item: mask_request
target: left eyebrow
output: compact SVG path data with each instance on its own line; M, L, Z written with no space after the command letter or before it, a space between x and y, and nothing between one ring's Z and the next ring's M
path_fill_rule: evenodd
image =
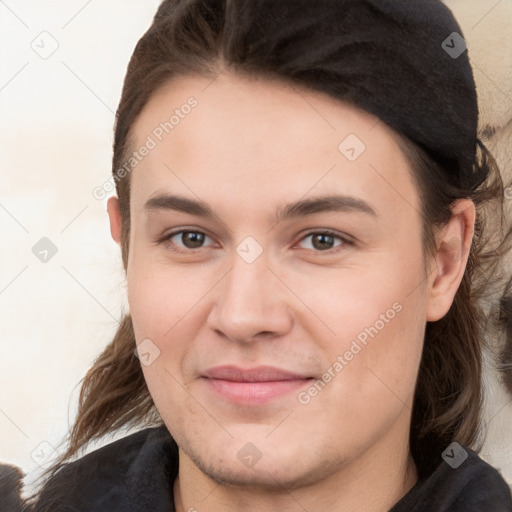
M273 220L277 223L278 222L299 217L304 217L326 212L352 212L361 213L375 217L379 217L375 209L367 202L360 198L346 195L328 195L302 200L288 204L278 210ZM211 220L215 218L220 219L213 209L203 202L198 200L176 195L161 194L147 200L144 206L144 210L174 210Z
M276 221L285 220L298 217L303 217L326 212L354 212L366 214L377 218L378 216L375 209L370 204L364 200L353 196L343 195L327 195L300 201L286 205L283 209L279 210L276 215Z

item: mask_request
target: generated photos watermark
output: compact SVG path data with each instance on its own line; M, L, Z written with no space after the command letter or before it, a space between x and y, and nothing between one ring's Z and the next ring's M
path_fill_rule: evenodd
M194 97L190 97L180 108L176 108L168 120L162 122L157 126L153 130L146 138L145 142L136 150L132 154L125 162L112 176L101 185L94 188L92 192L93 197L98 200L103 200L107 195L115 190L116 183L126 177L144 158L150 154L166 136L170 133L191 113L192 109L198 106L198 100Z
M403 307L401 303L397 301L386 312L379 315L379 319L375 321L373 325L362 330L351 343L350 347L342 355L338 355L337 358L322 375L321 379L317 379L309 388L298 393L297 398L300 404L305 405L309 404L313 398L317 396L357 355L365 348L370 340L374 338L402 311Z

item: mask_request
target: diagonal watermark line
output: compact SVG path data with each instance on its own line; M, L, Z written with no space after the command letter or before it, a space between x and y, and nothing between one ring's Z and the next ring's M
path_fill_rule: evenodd
M501 407L500 408L495 414L487 420L486 419L486 424L489 425L505 408L506 407L512 404L512 399L510 399Z
M428 279L436 269L435 267L429 271L427 275L422 277L422 278L418 283L406 296L406 298L410 296L414 291L426 281L428 280Z
M17 279L28 267L28 265L27 265L8 283L1 291L0 289L0 294L1 294Z
M382 123L382 120L379 118L377 118L377 119L370 129L367 131L371 132L374 128L381 123Z
M286 492L291 499L305 512L309 512L293 495L286 487L283 487L281 483L268 471L266 471L267 474L271 476L276 483L282 490Z
M29 65L30 61L27 61L4 85L3 84L0 88L0 92L13 80Z
M336 131L336 129L319 111L292 85L289 86L309 105L318 115L321 119L325 122L335 131Z
M90 4L92 0L88 0L70 19L61 27L61 30L67 27L68 24L73 20L84 10L86 6Z
M115 113L107 103L101 99L101 97L84 82L64 61L61 61L64 66L86 87L110 112L115 115Z
M266 268L280 280L282 284L284 284L295 296L305 307L307 307L314 316L329 330L335 335L336 335L335 331L332 330L322 319L318 317L315 313L308 305L304 303L300 297L278 276L270 267L266 266Z
M434 264L432 268L428 271L426 275L424 275L414 288L413 287L409 293L407 293L406 298L410 296L414 291L426 281L430 278L430 277L437 269L437 264ZM466 248L468 247L462 247L461 252L462 253L458 256L459 260L463 258L465 253L470 251L472 247ZM491 278L490 274L486 279L486 284ZM439 247L444 243L442 240Z
M29 439L29 436L13 421L1 408L0 411L19 431L28 439Z
M90 205L87 205L63 228L60 232L61 234L77 219L89 206Z
M498 0L498 2L479 20L476 24L471 27L473 29L485 19L490 13L491 12L500 4L502 0Z
M266 435L265 438L267 438L283 423L295 410L295 408L294 408L269 432L270 433Z
M201 196L200 198L197 193L196 193L181 179L171 167L164 162L163 165L171 172L172 172L175 177L193 194L202 202ZM215 216L219 221L221 223L225 226L228 231L230 231L225 222L214 212L213 212Z
M191 397L194 401L200 405L203 409L231 438L234 438L228 430L217 420L199 400L184 386L165 368L164 367L165 372L169 374L181 388L185 390Z
M319 183L336 167L336 164L333 164L328 170L317 182L313 184L307 192L300 198L298 199L302 199L312 191L318 184Z
M483 69L472 62L472 66L477 69L486 77L489 82L493 84L500 93L512 104L512 98L508 96L508 94L501 89L496 82L487 75L483 70Z
M30 28L23 19L12 10L5 2L5 0L0 0L0 5L3 5L28 29Z
M62 269L84 290L108 315L115 320L117 324L120 324L120 321L113 316L91 293L68 271L65 267L61 265Z
M368 368L372 374L373 373L376 378L391 392L401 403L411 411L412 410L407 403L404 402L394 391L394 390L385 383L369 366Z
M15 222L27 233L29 233L29 231L15 218L1 203L0 206Z
M299 200L301 200L306 196L333 170L336 166L336 164L335 164L331 166L331 167L322 177L318 179L318 181L311 186L309 190L300 197ZM281 221L281 219L280 219L266 232L268 233L274 229Z
M194 305L190 307L188 311L186 311L184 315L176 322L174 323L164 335L165 336L167 336L172 329L185 318L192 309L194 309L201 300L216 286L233 268L233 267L227 271L224 275L219 278L213 286L198 299Z
M224 71L228 66L227 64L226 66L224 66L222 70L212 79L211 80L201 91L202 92L203 92L219 77Z
M199 505L200 505L208 499L217 489L223 485L224 484L217 483L213 489L202 499L199 501Z
M403 196L402 196L390 182L384 178L380 172L370 163L369 165L381 178L383 180L404 200L412 209L416 211L419 216L421 217L421 213Z

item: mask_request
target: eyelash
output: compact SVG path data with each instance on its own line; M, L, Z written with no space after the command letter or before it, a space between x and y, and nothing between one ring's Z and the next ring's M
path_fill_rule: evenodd
M342 248L346 246L352 246L355 244L351 240L338 234L333 231L326 229L327 230L313 231L308 233L303 236L296 245L312 235L327 235L339 239L342 243L334 248L322 251L311 249L315 252L321 254L330 254L337 253ZM194 249L177 249L175 245L170 241L174 236L185 233L201 234L211 238L205 233L201 231L189 229L182 229L169 233L156 241L157 244L162 244L166 243L167 246L171 251L184 254L196 251L206 247L201 247Z

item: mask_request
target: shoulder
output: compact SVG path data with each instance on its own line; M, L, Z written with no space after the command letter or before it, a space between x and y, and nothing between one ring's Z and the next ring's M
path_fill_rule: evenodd
M109 480L118 478L125 474L137 453L138 453L154 429L145 429L108 444L91 452L77 460L67 464L61 468L57 474L60 478L82 476L84 485L91 481L84 477L90 477L94 480L105 478Z
M452 507L454 511L469 512L475 510L492 510L496 512L512 512L512 499L509 487L499 472L493 467L482 459L472 450L466 447L459 447L467 454L467 458L460 465L447 463L449 453L437 469L434 478L438 483L438 487L445 492L447 503L453 503Z
M165 427L156 427L142 430L106 445L60 468L44 486L35 505L34 512L80 511L91 510L96 512L118 510L127 499L127 489L131 480L138 477L137 473L145 470L151 458L155 459L166 445L172 449L173 440Z
M512 512L512 499L509 487L499 472L483 460L472 450L464 446L457 445L449 452L445 452L445 457L436 468L432 474L420 480L399 503L392 508L390 512L411 512L429 510L433 510L441 512L479 512L486 510L497 512Z

